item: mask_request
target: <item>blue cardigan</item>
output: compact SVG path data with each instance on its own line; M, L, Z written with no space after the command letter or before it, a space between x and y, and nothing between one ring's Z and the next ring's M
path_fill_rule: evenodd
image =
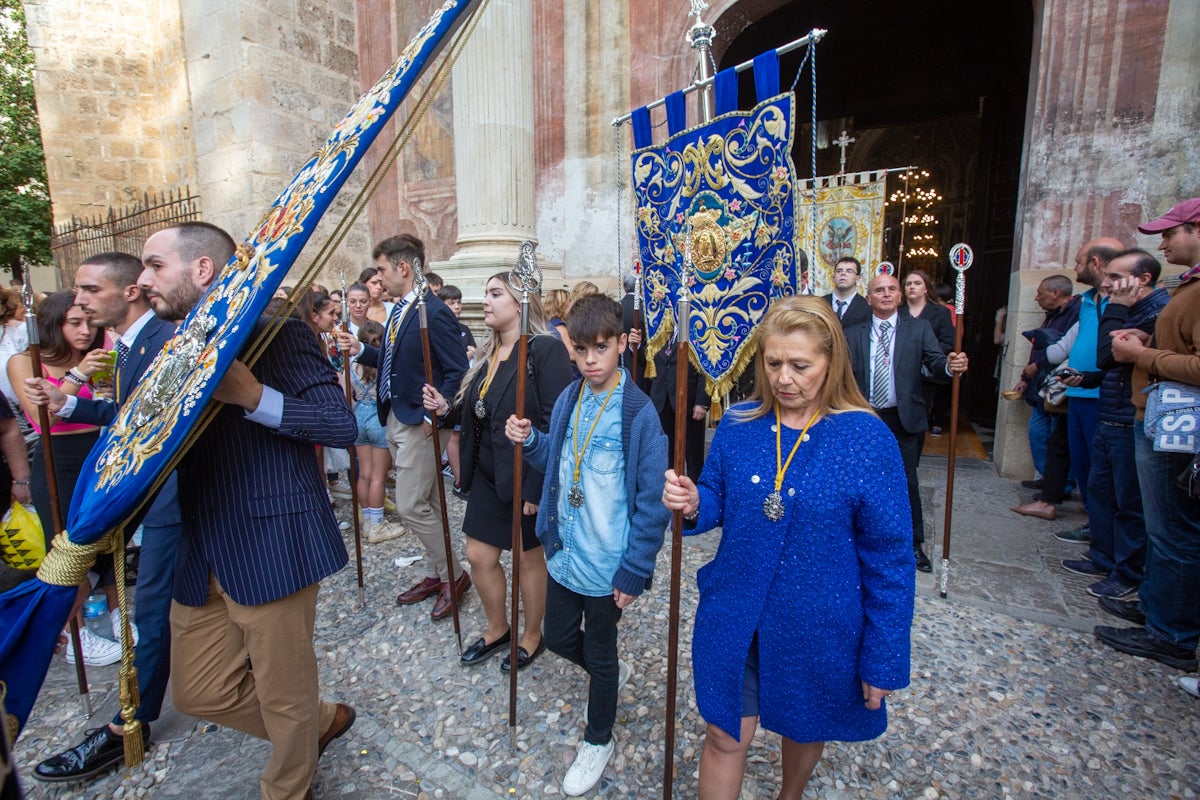
M815 424L799 448L783 482L784 519L771 523L763 513L763 501L772 489L777 459L773 415L741 423L727 414L719 426L699 481L699 516L690 534L723 527L717 555L697 572L699 599L693 634L693 667L698 709L706 721L739 738L745 666L752 638L758 636L761 725L799 742L864 740L880 735L886 729L886 705L875 711L865 709L860 681L891 691L909 683L910 636L915 586L911 522L904 472L896 440L884 423L870 413L854 411L825 416ZM785 427L780 441L785 459L800 432Z
M667 439L657 414L648 398L625 372L622 412L622 440L626 467L625 480L630 531L628 545L612 581L613 588L635 596L650 588L657 554L662 546L670 514L661 501L667 463ZM580 393L583 380L576 380L560 395L553 410L548 434L536 433L524 449L525 460L545 477L535 530L548 560L563 548L558 530L558 500L560 492L558 465L570 415Z

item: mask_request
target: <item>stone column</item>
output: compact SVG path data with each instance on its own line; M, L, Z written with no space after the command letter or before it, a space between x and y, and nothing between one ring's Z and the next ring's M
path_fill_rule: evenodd
M535 240L535 194L533 53L533 21L531 0L492 0L453 70L454 140L458 219L456 251L449 260L432 265L449 282L458 285L469 298L479 297L488 276L513 264L521 241Z

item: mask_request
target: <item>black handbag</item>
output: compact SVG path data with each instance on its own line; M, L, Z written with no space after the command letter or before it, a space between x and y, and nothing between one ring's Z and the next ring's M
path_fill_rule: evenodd
M1197 453L1189 464L1175 479L1176 486L1190 497L1196 499L1200 499L1200 453Z

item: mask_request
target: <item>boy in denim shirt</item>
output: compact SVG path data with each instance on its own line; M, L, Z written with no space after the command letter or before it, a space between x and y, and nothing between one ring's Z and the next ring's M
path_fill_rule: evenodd
M614 749L612 733L618 693L631 674L629 665L617 657L617 624L624 608L649 586L670 513L660 501L667 460L667 440L652 404L618 364L626 345L621 306L606 295L591 295L576 301L566 319L575 361L583 376L558 397L546 435L534 430L529 421L512 416L506 423L506 436L515 443L524 442L526 462L546 475L536 532L545 549L549 575L543 641L550 650L584 668L590 676L586 733L575 759L562 782L565 795L580 796L596 785Z

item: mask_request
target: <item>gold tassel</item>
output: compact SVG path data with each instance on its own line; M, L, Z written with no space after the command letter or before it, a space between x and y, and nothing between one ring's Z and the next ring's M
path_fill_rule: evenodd
M123 723L123 740L126 767L139 766L144 761L145 747L141 722L134 717L140 703L139 692L137 686L137 668L130 667L127 672L123 665L120 676L120 700ZM123 620L123 626L129 624Z
M126 587L124 537L122 528L117 528L109 534L114 561L116 583L121 620L121 633L122 656L119 677L119 694L123 727L123 740L126 767L136 767L144 761L145 747L142 724L135 716L140 700L137 682L137 671L134 665L134 649L129 619Z

